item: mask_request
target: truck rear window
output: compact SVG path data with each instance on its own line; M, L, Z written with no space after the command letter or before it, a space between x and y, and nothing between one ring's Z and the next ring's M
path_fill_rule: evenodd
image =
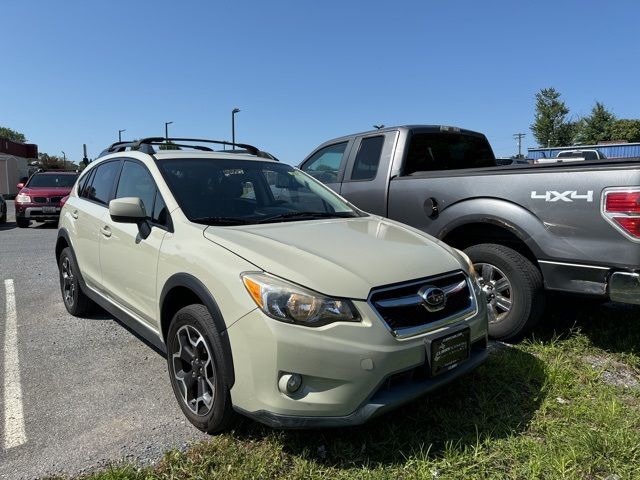
M412 135L405 162L404 175L410 175L417 172L486 167L496 166L494 154L486 138L472 135L449 133L419 133Z

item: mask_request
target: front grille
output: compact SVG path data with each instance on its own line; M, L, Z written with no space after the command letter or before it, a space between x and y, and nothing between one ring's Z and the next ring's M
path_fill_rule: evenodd
M429 278L398 285L374 289L369 298L370 305L377 311L394 335L401 337L419 333L422 327L426 327L433 323L455 318L461 318L474 312L476 308L475 298L466 275L459 271L436 277ZM446 298L444 308L437 311L428 311L423 299L418 293L421 289L432 287L444 290Z
M34 197L34 201L35 203L48 204L59 204L61 200L64 197L60 196L49 197L51 198L43 197Z

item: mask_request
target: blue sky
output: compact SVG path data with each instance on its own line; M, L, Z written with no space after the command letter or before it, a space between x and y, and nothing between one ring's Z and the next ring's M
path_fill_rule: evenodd
M61 150L77 162L85 142L92 157L117 138L117 129L127 129L124 138L164 135L164 121L172 121L170 135L230 139L230 111L237 106L242 110L236 117L236 140L254 144L289 163L297 163L319 143L337 136L371 129L372 124L398 125L419 123L455 125L485 132L498 155L512 155L517 149L512 133L527 132L523 146L536 146L529 128L533 118L535 92L550 85L559 90L574 116L587 114L597 99L622 118L640 118L639 74L640 70L640 3L636 0L601 2L587 0L499 1L288 1L141 1L59 1L3 0L0 10L4 46L0 74L0 124L21 131L44 152L59 155Z

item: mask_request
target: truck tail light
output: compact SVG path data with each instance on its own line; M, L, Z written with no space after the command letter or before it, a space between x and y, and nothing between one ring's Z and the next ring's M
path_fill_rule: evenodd
M603 190L601 209L602 215L608 222L629 239L636 241L640 241L640 188L634 188L616 187Z

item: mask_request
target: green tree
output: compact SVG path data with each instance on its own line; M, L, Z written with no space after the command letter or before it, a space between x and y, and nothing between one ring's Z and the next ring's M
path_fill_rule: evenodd
M568 108L560 98L561 94L556 89L550 88L541 89L535 96L536 102L534 122L530 127L537 142L543 147L565 145L572 143L572 137L575 129L571 122L567 122L566 117L569 112Z
M0 127L0 138L5 138L17 142L22 143L26 143L27 140L24 134L7 127Z
M640 120L636 119L619 119L614 121L611 127L610 140L614 141L619 140L625 140L629 142L640 142Z
M54 155L50 155L46 153L39 153L38 158L42 168L48 170L74 170L79 167L74 163L68 159L65 162L64 158Z
M616 120L615 115L611 112L601 103L596 101L589 116L582 119L578 130L577 137L580 143L589 144L596 144L600 141L607 141L612 139L612 129Z
M169 141L160 145L159 148L161 150L180 150L180 147L170 141Z

